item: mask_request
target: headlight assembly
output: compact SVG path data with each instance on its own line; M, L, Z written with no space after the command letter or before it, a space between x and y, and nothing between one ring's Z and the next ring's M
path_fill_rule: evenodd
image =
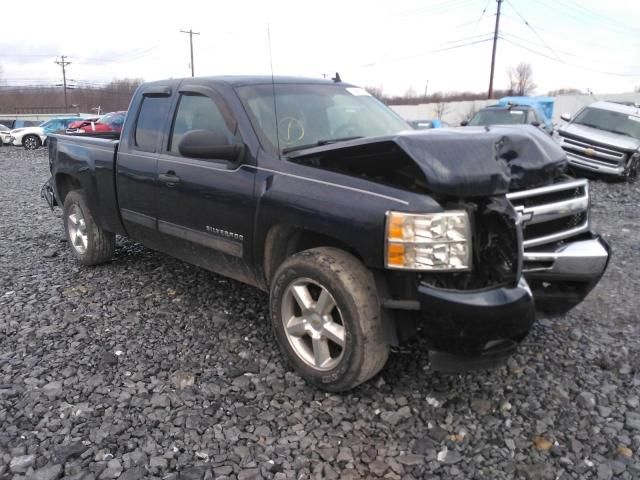
M430 214L413 214L398 212L388 212L386 227L386 253L385 264L387 268L422 271L467 271L471 269L471 232L468 214L462 210L456 210Z

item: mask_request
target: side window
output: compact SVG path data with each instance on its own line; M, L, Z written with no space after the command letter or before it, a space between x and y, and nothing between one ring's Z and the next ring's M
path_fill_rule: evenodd
M145 96L141 106L136 126L135 135L135 145L143 150L154 152L156 149L168 111L170 98L165 96L159 97L149 96Z
M223 133L231 144L234 140L234 134L228 127L219 108L213 100L209 97L197 94L186 93L181 95L174 120L170 142L167 149L171 152L178 153L178 145L183 135L187 132L193 130L213 130Z

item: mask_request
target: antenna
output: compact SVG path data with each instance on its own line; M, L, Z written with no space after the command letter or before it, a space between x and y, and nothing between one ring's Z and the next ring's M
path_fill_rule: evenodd
M279 142L278 121L277 107L275 87L274 74L272 58L272 49L271 44L270 27L268 23L267 25L268 43L271 75L272 93L274 107L275 125L276 138L277 146L278 158L280 158L280 146Z

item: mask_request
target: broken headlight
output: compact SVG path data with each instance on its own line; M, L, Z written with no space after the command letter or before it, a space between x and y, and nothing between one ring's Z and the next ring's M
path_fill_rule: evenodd
M456 210L430 214L413 214L397 212L388 212L386 227L386 253L385 264L387 268L413 270L438 271L467 271L471 269L471 232L469 218L467 212L462 210Z

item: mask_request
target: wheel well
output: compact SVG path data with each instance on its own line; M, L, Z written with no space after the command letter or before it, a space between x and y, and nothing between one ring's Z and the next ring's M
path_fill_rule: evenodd
M65 174L57 174L56 177L56 190L59 198L57 199L60 205L63 205L66 197L69 192L73 190L82 189L80 182L75 178L69 175Z
M269 286L276 271L286 258L298 252L313 248L329 246L339 248L350 253L362 261L362 259L356 250L344 242L336 238L309 230L285 226L274 226L268 233L265 241L264 262L264 277L266 281L266 286Z

